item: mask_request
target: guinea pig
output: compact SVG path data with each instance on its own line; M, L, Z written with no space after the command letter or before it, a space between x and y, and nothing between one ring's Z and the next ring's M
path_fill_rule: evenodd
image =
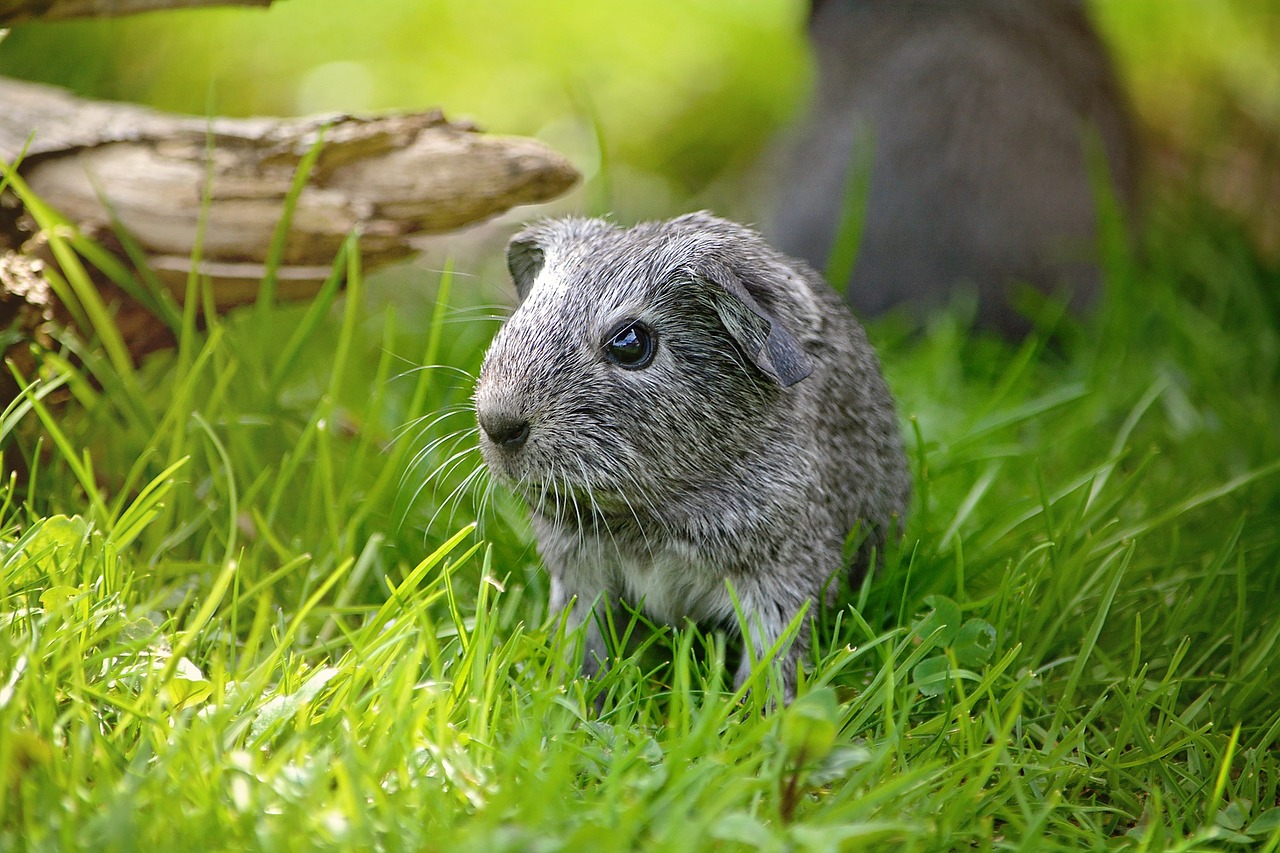
M600 219L569 218L536 223L511 238L506 259L520 302L486 353L474 393L481 453L491 474L527 502L542 559L549 573L551 607L567 611L570 625L586 623L583 673L591 677L607 662L600 617L621 600L666 624L693 622L737 633L744 620L757 658L765 657L800 611L839 588L830 581L845 568L844 544L854 530L863 537L859 573L873 550L895 531L908 506L910 479L893 402L874 351L842 300L813 269L770 248L756 232L703 212L622 229ZM798 661L809 646L807 619L791 645L776 656L786 698L794 697ZM752 672L746 652L734 678L739 688Z

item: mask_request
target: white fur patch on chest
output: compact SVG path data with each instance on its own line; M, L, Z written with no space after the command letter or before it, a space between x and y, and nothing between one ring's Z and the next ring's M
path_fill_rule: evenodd
M686 619L701 622L717 622L726 620L734 613L723 577L681 555L662 554L652 560L629 559L622 557L615 569L614 584L619 595L631 605L638 606L653 619L672 625L679 625Z
M599 595L606 594L640 610L656 622L678 626L687 619L704 623L732 622L734 611L723 572L707 566L694 549L670 543L622 547L608 536L585 534L557 562L554 572L560 579L567 596L586 602L595 601Z

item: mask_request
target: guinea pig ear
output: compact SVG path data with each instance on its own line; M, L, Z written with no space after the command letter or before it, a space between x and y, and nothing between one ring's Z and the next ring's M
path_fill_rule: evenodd
M811 374L813 367L810 359L790 332L757 302L734 272L722 264L700 264L696 276L711 285L712 301L719 318L731 336L760 370L783 387L793 386Z
M545 251L539 242L528 230L514 236L509 243L507 249L507 266L521 301L526 297L534 281L545 264Z

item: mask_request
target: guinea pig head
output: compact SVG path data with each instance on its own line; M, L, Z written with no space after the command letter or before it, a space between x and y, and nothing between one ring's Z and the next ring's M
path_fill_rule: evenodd
M632 516L724 474L729 461L740 459L770 439L769 430L792 387L813 370L807 354L779 316L781 303L792 295L774 292L754 271L758 260L724 221L703 215L621 229L599 220L570 219L538 223L513 237L506 257L520 302L495 338L484 361L474 394L482 454L489 469L534 505L551 506L561 515L584 504L598 515L622 510Z

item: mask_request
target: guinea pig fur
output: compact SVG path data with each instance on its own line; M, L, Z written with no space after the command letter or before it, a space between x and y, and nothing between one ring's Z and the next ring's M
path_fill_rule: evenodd
M870 551L895 530L908 505L910 481L893 402L865 333L837 294L807 265L773 250L752 230L704 212L622 229L602 220L573 218L536 223L513 237L507 250L520 305L493 340L474 390L481 451L490 472L525 500L551 582L551 606L585 629L584 675L593 675L607 662L600 618L614 602L625 601L658 621L678 625L685 619L738 632L731 583L759 658L778 641L800 609L840 586L829 581L843 569L845 539L858 527L865 535L859 573ZM798 661L809 645L809 622L777 660L785 693L794 696ZM750 657L744 653L734 681L739 687L750 674Z

